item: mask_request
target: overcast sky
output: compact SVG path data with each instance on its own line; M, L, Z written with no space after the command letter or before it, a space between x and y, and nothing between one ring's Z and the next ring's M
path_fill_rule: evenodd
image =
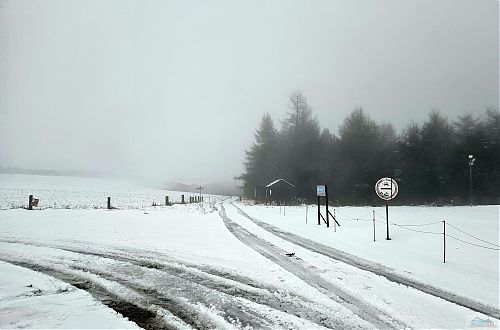
M433 107L452 119L469 112L480 115L488 105L498 109L499 95L499 4L497 0L467 0L289 1L250 0L246 1L68 1L16 1L0 1L0 165L30 168L110 172L194 183L228 180L241 173L244 151L253 142L253 134L263 114L269 112L278 125L287 110L288 96L295 90L301 90L310 103L323 128L336 132L343 119L356 106L362 106L377 122L392 122L399 130L411 120L422 122Z

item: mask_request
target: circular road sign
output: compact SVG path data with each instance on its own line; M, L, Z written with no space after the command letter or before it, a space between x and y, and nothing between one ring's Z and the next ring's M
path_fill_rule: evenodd
M379 197L384 200L390 200L394 198L395 198L398 193L398 187L397 182L393 179L388 177L384 177L377 181L375 185L375 191L378 196Z

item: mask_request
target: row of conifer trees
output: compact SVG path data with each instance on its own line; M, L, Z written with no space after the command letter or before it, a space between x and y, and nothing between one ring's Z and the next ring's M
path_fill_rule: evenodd
M468 157L471 153L476 159L472 168L472 195L475 203L490 204L499 202L500 180L500 115L497 109L488 108L481 117L476 118L471 115L460 116L452 121L433 110L424 123L411 123L398 134L391 124L378 124L361 108L356 108L348 115L340 126L338 136L326 128L321 129L305 97L299 91L290 95L289 110L278 129L268 114L264 115L255 133L255 141L246 153L244 164L244 172L239 178L242 183L244 194L247 198L263 200L265 196L265 185L276 179L282 178L295 184L297 200L315 200L315 185L327 183L332 201L336 203L366 205L378 202L374 189L375 181L384 176L394 177L399 183L399 194L395 202L402 204L468 204L470 197L470 182Z

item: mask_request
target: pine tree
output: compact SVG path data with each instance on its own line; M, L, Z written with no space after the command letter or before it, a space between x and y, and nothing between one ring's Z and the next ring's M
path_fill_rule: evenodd
M384 169L380 169L380 157L384 157L379 151L380 144L379 137L380 137L377 125L365 112L362 108L358 107L353 110L344 121L340 128L340 151L339 155L341 162L339 169L338 183L341 187L344 200L367 203L374 199L373 186L380 177L388 175Z
M277 131L274 126L272 119L269 114L265 114L262 118L259 127L255 133L255 141L251 146L250 150L246 151L246 156L244 164L245 171L238 179L243 180L243 189L244 195L248 198L255 198L261 200L265 198L265 185L273 180L275 170L277 167L277 160L276 156L277 148Z
M401 171L399 180L401 187L399 194L398 200L406 201L411 203L416 200L420 200L425 193L423 187L423 179L424 175L422 153L423 144L422 144L421 127L417 124L412 122L403 130L398 139L398 165Z
M483 194L490 197L490 201L485 201L492 204L496 204L500 202L500 144L500 113L498 109L488 108L486 111L485 118L482 125L484 131L482 147L482 158L478 159L477 165L482 165L484 173L480 179L482 183L483 190Z
M281 151L280 155L281 167L281 177L293 183L296 187L296 191L297 197L304 198L312 198L315 192L314 187L318 182L320 163L319 149L321 148L320 143L320 134L319 125L317 119L312 116L312 111L306 99L301 92L295 92L290 96L289 103L289 110L282 124L280 133L281 137L280 142Z
M422 148L420 153L421 165L424 170L422 178L423 182L422 193L426 195L427 201L433 201L439 198L451 195L452 189L450 184L453 179L450 169L452 166L455 146L454 131L447 118L442 116L436 111L432 111L429 115L429 120L422 125Z

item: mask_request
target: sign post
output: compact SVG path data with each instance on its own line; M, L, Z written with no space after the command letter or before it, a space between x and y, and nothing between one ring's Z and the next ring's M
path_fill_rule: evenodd
M329 205L328 192L327 185L325 185L325 192L326 208L326 216L327 228L329 228L329 209L328 211Z
M321 217L326 223L327 227L329 227L329 216L328 205L329 203L328 198L328 194L327 185L317 185L317 196L318 216L318 225L322 224L321 223ZM321 213L320 207L321 205L321 197L325 197L326 201L326 221L324 218Z
M320 218L321 213L320 212L320 196L317 196L317 213L318 225L321 225Z
M375 192L381 199L385 200L386 212L386 225L387 231L386 236L386 240L390 240L389 231L389 216L388 201L396 197L398 193L398 187L397 182L393 179L388 177L384 177L377 181L375 185Z

